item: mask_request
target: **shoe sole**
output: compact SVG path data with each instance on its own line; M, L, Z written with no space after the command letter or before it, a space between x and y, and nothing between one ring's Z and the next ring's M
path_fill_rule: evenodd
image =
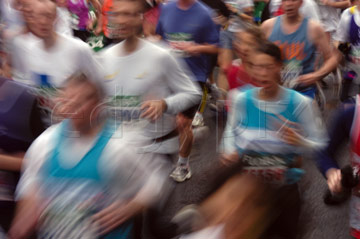
M185 179L180 180L171 175L169 177L173 179L175 181L179 183L183 182L191 178L192 175L190 171L184 178Z

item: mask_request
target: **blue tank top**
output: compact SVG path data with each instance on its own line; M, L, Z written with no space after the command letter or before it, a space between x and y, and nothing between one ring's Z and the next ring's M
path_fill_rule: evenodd
M55 148L49 158L45 163L41 171L43 181L42 190L45 201L45 208L42 214L42 223L39 230L39 238L86 238L97 239L97 232L91 221L91 216L98 212L110 204L113 199L108 193L107 187L108 183L101 175L99 171L99 162L102 158L103 151L111 138L115 130L111 121L107 122L94 145L73 168L66 168L60 164L64 149L64 142L67 138L70 127L69 121L64 121L58 130ZM127 222L105 236L100 237L106 239L111 238L128 239L132 238L132 222Z
M306 74L314 71L316 47L308 38L308 26L309 20L306 18L304 18L299 28L294 32L290 34L284 34L282 30L282 16L278 16L276 20L273 30L269 38L269 40L273 42L280 47L282 54L283 61L285 65L283 77L283 82L294 80L300 75Z
M292 184L299 181L304 172L300 169L292 167L298 155L295 151L295 146L287 144L279 137L279 131L273 127L275 122L283 122L278 120L279 115L288 120L297 123L298 119L295 114L297 106L294 99L296 93L294 90L284 89L284 97L280 104L284 104L279 106L284 109L278 114L265 111L267 106L260 107L261 104L274 104L269 102L265 102L257 100L257 96L258 89L254 88L246 91L242 102L236 102L237 107L243 104L246 111L242 114L237 127L239 131L235 132L236 142L239 154L242 156L243 170L248 173L253 174L262 178L267 182L281 185L286 184ZM281 128L281 123L276 127Z

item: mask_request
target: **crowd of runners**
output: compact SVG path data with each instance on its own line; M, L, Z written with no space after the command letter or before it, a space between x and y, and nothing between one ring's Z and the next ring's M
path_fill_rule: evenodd
M312 160L324 177L329 189L323 200L328 205L340 204L349 199L349 236L360 239L360 97L360 87L360 0L94 0L1 0L0 11L0 238L19 239L35 238L74 239L82 238L147 239L148 234L157 239L181 238L186 239L295 239L298 235L298 223L301 210L301 195L297 184L306 172L302 169L302 160ZM218 171L209 179L211 190L195 205L187 205L169 221L161 222L163 210L173 190L197 173L191 166L190 159L196 133L207 128L206 117L219 117L226 120L216 125L216 133L221 133L216 145ZM331 127L326 127L324 113L327 109L325 89L333 88L337 109ZM344 169L337 164L338 152L344 142L349 142L350 156Z

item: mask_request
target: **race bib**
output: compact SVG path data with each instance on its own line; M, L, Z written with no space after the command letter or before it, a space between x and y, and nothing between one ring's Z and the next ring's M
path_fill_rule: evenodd
M298 84L297 80L298 78L301 74L303 69L302 70L301 62L296 60L291 60L293 61L288 62L284 68L281 73L282 77L283 86L289 88L293 88Z
M187 53L184 49L195 44L193 40L193 38L192 34L186 33L167 33L166 36L166 38L171 48L171 52L177 57L186 58L186 57L190 57L191 55Z
M77 202L69 203L63 200L57 199L59 200L53 200L46 208L40 218L41 225L40 230L40 238L46 239L49 238L66 238L93 239L97 238L97 231L92 222L91 217L95 212L95 208L90 205L84 206Z
M264 180L264 182L275 184L284 184L286 180L285 175L288 168L287 164L285 159L279 156L273 155L247 154L243 156L242 161L244 165L243 169L245 173L248 173L258 177Z
M142 113L141 106L141 97L139 96L115 96L111 102L110 105L110 110L111 116L116 122L120 122L126 124L138 124L142 122L144 122L144 120L140 117Z

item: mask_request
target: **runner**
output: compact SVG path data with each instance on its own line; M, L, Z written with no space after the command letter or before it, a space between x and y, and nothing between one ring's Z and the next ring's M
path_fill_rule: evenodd
M224 153L222 161L227 164L241 160L243 172L256 175L266 183L277 186L279 194L284 195L277 204L280 205L277 218L271 225L265 237L279 236L275 238L297 238L297 224L300 213L300 197L297 184L304 172L301 168L301 158L305 153L322 147L326 138L323 133L320 126L316 124L318 120L310 99L292 90L284 88L279 85L281 77L282 60L280 49L272 43L264 42L252 56L249 62L254 78L262 88L254 88L238 94L232 108L224 135Z
M333 122L330 132L330 140L324 150L320 151L317 155L317 162L320 170L327 180L327 183L332 195L336 197L337 195L341 198L348 199L340 196L349 194L349 189L343 187L342 182L343 180L341 171L336 161L338 157L338 153L343 143L350 141L350 146L351 154L350 163L353 169L353 174L359 176L359 124L359 96L357 96L356 105L351 105L338 111ZM360 238L359 209L360 198L359 189L359 185L358 183L354 189L353 187L350 204L350 229L352 238Z
M285 14L276 18L270 19L263 23L262 28L267 38L279 46L282 51L282 57L285 64L285 68L283 72L283 82L284 86L294 89L312 98L315 98L316 87L316 83L335 69L339 62L339 54L331 46L322 27L316 22L302 16L299 12L299 10L303 2L302 0L297 0L293 1L283 0L282 4ZM317 51L320 53L324 61L322 66L316 70L315 65Z
M359 9L360 5L360 1L354 1L354 6L345 10L342 15L336 34L334 38L337 42L337 46L341 43L350 43L350 50L347 57L346 66L349 70L349 73L354 77L350 77L353 83L359 78L356 77L360 75L360 36L358 32L360 28L360 13Z
M194 126L203 126L203 120L202 114L204 110L206 95L205 83L209 75L210 67L210 59L208 54L217 54L218 31L216 26L212 19L209 11L207 7L196 0L178 0L167 4L161 9L160 19L157 26L156 33L161 36L163 40L169 44L175 54L184 59L194 76L194 80L199 83L204 92L201 107L198 114L195 115L196 110L194 109L194 113L190 112L178 115L179 121L181 145L178 162L176 167L171 176L175 181L181 182L191 177L191 172L189 164L189 157L191 150L193 138L193 133L191 128L192 122Z
M79 40L58 34L54 30L54 22L56 18L56 4L47 0L34 2L32 6L34 10L34 16L38 21L29 24L29 28L32 32L25 35L21 35L13 40L12 54L11 56L14 68L14 73L13 77L15 81L19 81L36 88L36 93L41 97L43 109L50 111L53 106L52 99L56 94L56 88L62 85L68 76L77 71L85 72L90 76L92 80L97 81L102 78L99 72L99 68L94 59L91 50L87 44ZM46 118L48 125L50 118Z
M235 33L235 39L234 44L235 52L239 58L233 61L231 66L228 71L227 75L229 84L229 91L236 89L244 87L248 85L252 85L257 86L256 81L252 79L250 74L248 62L251 54L253 50L260 46L265 39L261 30L257 27L253 26L248 28L242 31Z
M88 239L103 238L132 238L133 228L131 219L152 203L160 198L165 177L158 169L160 165L157 159L161 160L159 155L139 153L137 149L148 141L136 133L120 129L116 123L103 116L105 91L100 83L88 79L84 74L79 73L70 77L66 82L59 101L58 110L66 119L61 123L53 126L46 130L31 146L25 157L24 170L17 191L19 200L16 217L10 232L10 238L27 238L36 227L39 238L84 238Z
M300 8L300 13L304 16L315 21L320 22L320 13L319 8L315 1L316 0L303 0L303 4ZM273 17L278 16L284 14L284 9L282 5L282 0L271 0L269 6L270 15Z
M41 133L46 128L41 122L41 117L36 98L30 93L28 88L7 78L0 77L0 92L2 99L0 103L1 112L0 113L0 123L2 130L0 137L0 227L6 232L9 230L15 210L15 202L14 193L19 176L23 159L23 156L30 145Z
M236 1L228 1L227 6L232 11L232 15L228 21L228 27L220 31L220 47L218 59L220 70L218 78L219 87L227 92L229 90L225 80L228 73L229 68L234 57L234 53L233 51L234 47L235 33L242 31L254 24L253 23L253 17L252 19L254 4L252 0L240 0Z

